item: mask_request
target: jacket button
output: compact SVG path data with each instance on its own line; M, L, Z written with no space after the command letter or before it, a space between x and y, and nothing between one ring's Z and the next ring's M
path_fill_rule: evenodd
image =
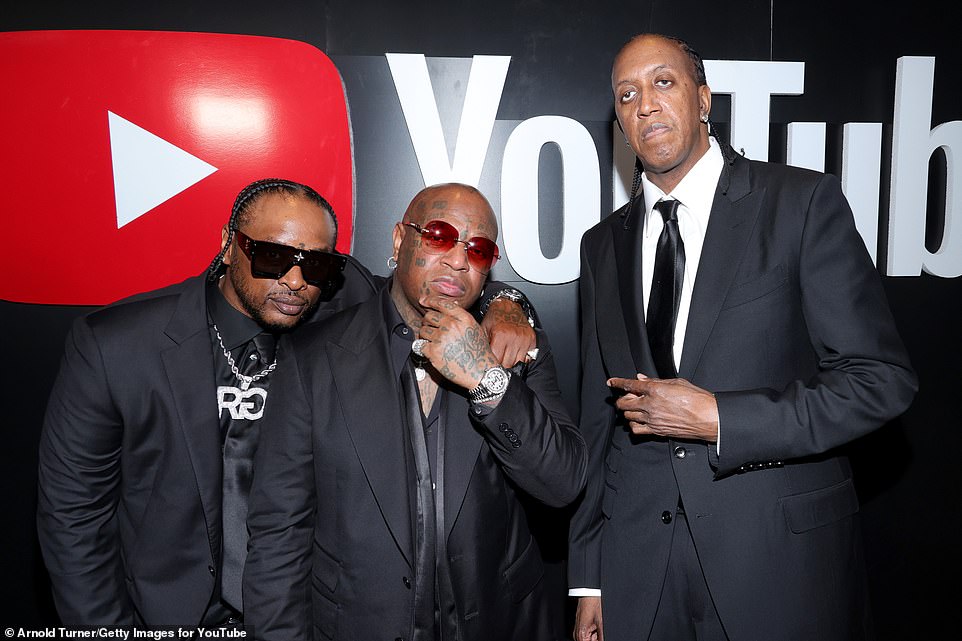
M404 586L409 589L411 588L411 582L409 578L405 576L402 579Z
M684 459L687 454L686 448L679 446L674 449L674 456L679 459Z
M214 567L209 565L208 568L209 573L213 576L216 576L216 572Z
M509 426L505 423L501 422L498 427L501 432L507 434L509 430Z
M672 520L672 515L670 511L664 511L661 516L661 519L664 524L670 524Z

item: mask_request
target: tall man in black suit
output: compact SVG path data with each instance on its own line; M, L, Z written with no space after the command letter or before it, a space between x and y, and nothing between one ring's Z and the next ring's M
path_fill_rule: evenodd
M533 641L549 638L542 561L519 498L523 493L553 507L573 501L583 487L586 458L585 443L565 413L549 345L539 331L536 360L508 371L498 365L484 334L466 309L477 299L496 255L497 223L488 201L474 188L456 183L427 187L416 196L393 232L396 272L379 295L320 324L305 328L282 344L275 395L267 411L251 498L249 554L244 584L247 619L258 639L284 641L327 639L367 641L372 639Z
M247 542L245 523L252 461L266 400L275 393L274 336L367 299L376 289L377 279L351 258L335 254L336 220L329 204L311 188L287 180L269 179L253 183L240 192L222 236L222 248L206 275L122 301L79 319L68 336L63 362L49 402L40 444L38 530L59 614L64 624L233 625L242 619L241 582ZM534 343L534 334L525 321L516 321L520 307L513 301L492 303L485 324L497 324L498 355L513 365Z
M871 636L856 520L858 505L848 462L836 449L878 427L907 409L917 384L893 322L879 278L854 227L853 218L836 177L775 164L748 161L709 135L710 94L701 60L683 41L647 33L629 41L614 60L612 82L617 119L644 172L628 204L585 233L582 245L581 303L583 375L581 427L591 454L586 492L572 523L568 583L579 598L575 641L684 640L846 641Z

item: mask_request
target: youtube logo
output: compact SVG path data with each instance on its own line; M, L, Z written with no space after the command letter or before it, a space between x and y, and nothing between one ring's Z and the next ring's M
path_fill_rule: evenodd
M67 305L100 305L136 293L170 284L201 272L219 250L221 226L227 221L234 198L246 184L264 177L282 177L311 185L332 204L339 222L338 250L350 252L353 227L352 151L347 107L341 78L332 62L318 49L305 43L273 38L219 34L123 31L0 32L0 64L7 89L0 113L4 152L0 166L10 181L3 216L9 242L0 255L0 299L16 302Z

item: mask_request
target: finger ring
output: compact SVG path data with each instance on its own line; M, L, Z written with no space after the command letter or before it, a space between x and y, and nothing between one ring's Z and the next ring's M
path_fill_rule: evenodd
M538 348L534 348L532 349L527 351L527 355L532 361L536 360L537 356L538 356L539 350Z
M419 357L424 358L423 347L428 343L427 339L420 338L415 340L412 344L411 351Z

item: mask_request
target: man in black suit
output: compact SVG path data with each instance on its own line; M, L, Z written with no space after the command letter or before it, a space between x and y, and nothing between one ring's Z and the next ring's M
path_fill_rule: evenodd
M287 180L269 179L250 184L238 196L222 236L222 249L207 273L170 287L133 297L78 319L67 339L63 363L49 401L40 446L38 530L59 614L64 624L233 625L242 619L241 582L247 542L245 523L252 462L264 407L275 392L274 336L367 299L376 289L377 279L351 258L334 253L337 222L329 204L311 188ZM486 322L499 322L498 354L513 365L535 342L526 321L503 321L518 316L517 302L499 300L491 306Z
M373 639L530 641L549 638L542 561L519 498L524 494L551 506L563 506L575 498L583 487L586 458L585 444L565 413L549 345L539 331L536 359L509 371L499 366L475 320L463 310L475 302L496 256L497 223L488 201L474 188L456 183L428 187L415 197L393 233L397 269L385 289L369 301L295 334L282 344L276 396L268 409L251 498L249 555L243 586L248 618L257 639L287 641L314 639L369 640Z
M700 57L680 40L646 33L631 40L614 59L612 81L617 119L645 174L637 175L630 203L585 233L582 244L581 303L583 380L581 428L591 452L587 489L572 523L568 583L579 600L574 633L576 641L665 640L852 640L871 636L856 518L858 504L848 462L836 449L898 416L912 400L917 384L890 314L880 281L857 231L836 177L775 164L749 161L709 135L711 98Z

